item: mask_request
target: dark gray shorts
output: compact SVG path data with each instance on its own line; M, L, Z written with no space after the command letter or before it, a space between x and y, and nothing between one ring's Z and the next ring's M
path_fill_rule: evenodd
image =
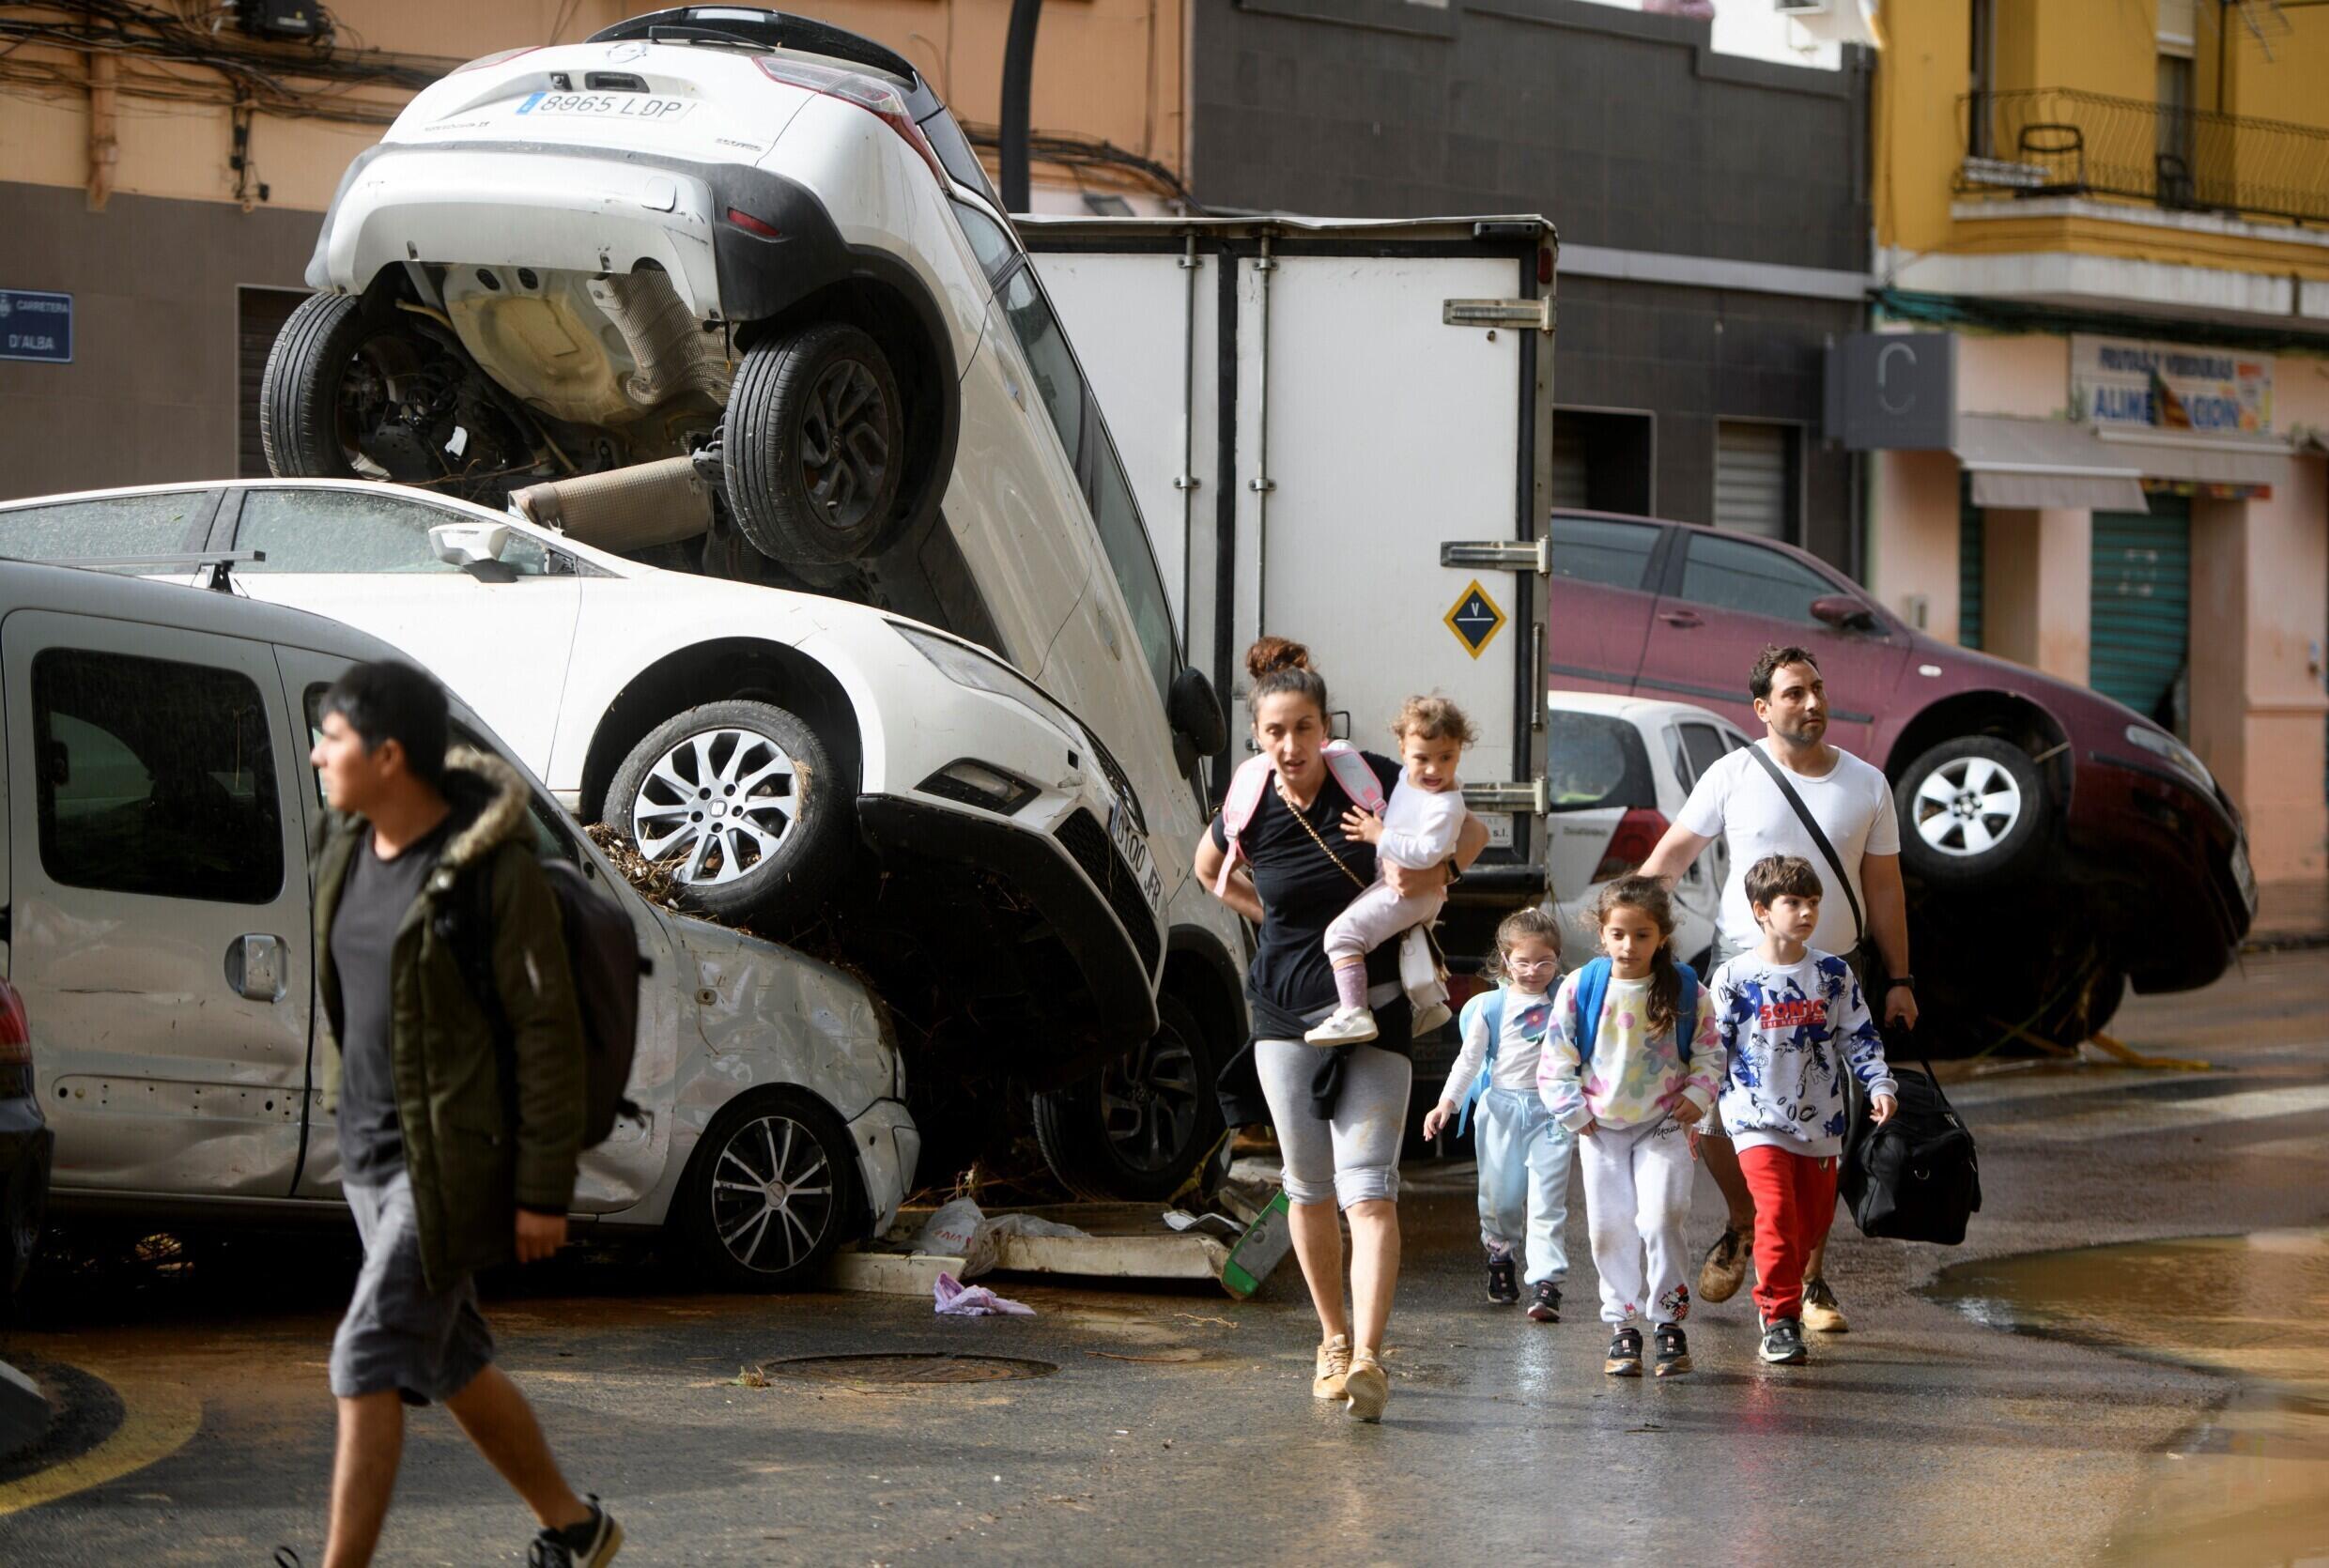
M344 1190L363 1242L365 1257L347 1312L335 1335L330 1360L330 1383L335 1396L345 1398L395 1390L408 1404L424 1405L459 1392L493 1360L493 1339L478 1309L473 1279L464 1274L447 1290L432 1292L424 1280L409 1173L401 1170L380 1187L347 1183Z

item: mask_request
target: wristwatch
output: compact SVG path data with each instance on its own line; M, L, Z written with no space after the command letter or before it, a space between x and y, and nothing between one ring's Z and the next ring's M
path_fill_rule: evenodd
M1456 858L1451 855L1445 862L1448 886L1453 886L1462 880L1463 872Z
M1889 979L1887 990L1904 988L1915 991L1913 976L1909 975L1903 975Z

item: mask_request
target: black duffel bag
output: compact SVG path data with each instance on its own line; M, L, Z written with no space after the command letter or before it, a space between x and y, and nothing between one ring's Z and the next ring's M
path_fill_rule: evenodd
M1861 1232L1868 1237L1953 1245L1963 1242L1969 1216L1980 1209L1982 1201L1975 1142L1923 1061L1924 1073L1898 1072L1895 1115L1880 1127L1867 1114L1865 1096L1856 1096L1855 1122L1840 1173L1839 1189Z

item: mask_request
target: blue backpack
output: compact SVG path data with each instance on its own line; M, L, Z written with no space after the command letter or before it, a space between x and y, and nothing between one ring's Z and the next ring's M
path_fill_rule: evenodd
M1505 992L1502 987L1474 996L1465 1004L1459 1022L1459 1038L1467 1036L1475 1018L1485 1017L1488 1034L1487 1057L1459 1108L1458 1135L1467 1130L1473 1108L1490 1084L1492 1068L1501 1041L1502 1003ZM1580 1043L1581 1068L1590 1066L1612 967L1606 955L1589 961L1574 974L1577 1002L1584 1034ZM1676 1041L1681 1063L1687 1068L1692 1059L1692 1042L1697 1014L1699 981L1691 966L1676 961L1680 983L1677 1000ZM1551 1031L1551 1020L1549 1014L1545 1035Z
M1468 1089L1459 1108L1457 1132L1459 1137L1467 1130L1473 1107L1490 1085L1492 1070L1501 1043L1501 1027L1505 989L1501 987L1476 994L1464 1004L1459 1019L1458 1039L1467 1038L1475 1020L1485 1018L1488 1034L1487 1056L1482 1067ZM1549 1035L1551 1024L1549 1010L1545 1034Z

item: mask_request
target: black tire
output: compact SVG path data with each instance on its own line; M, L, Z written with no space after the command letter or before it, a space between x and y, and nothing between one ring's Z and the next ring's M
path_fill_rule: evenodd
M355 445L342 420L341 392L347 372L375 328L362 298L317 293L301 301L285 322L271 346L262 373L259 423L263 453L271 475L286 478L359 478L350 457Z
M730 508L741 531L755 548L777 561L829 565L862 560L889 546L908 518L897 504L908 453L902 398L887 359L871 334L845 323L825 322L762 341L747 351L733 379L723 425L725 484Z
M1076 1196L1098 1201L1161 1202L1176 1193L1219 1140L1223 1126L1215 1088L1217 1058L1194 1012L1179 998L1169 994L1158 997L1158 1034L1084 1081L1035 1098L1033 1120L1039 1146L1053 1175Z
M861 1194L855 1146L840 1118L825 1102L802 1089L780 1087L748 1095L724 1107L707 1129L689 1161L667 1223L678 1230L693 1264L724 1287L744 1290L787 1290L813 1282L823 1262L840 1246L863 1235L870 1219ZM758 1198L732 1184L771 1181L772 1172L786 1184L780 1201L764 1188Z
M23 1155L14 1171L7 1174L4 1191L0 1191L0 1309L11 1304L21 1290L39 1250L44 1223L51 1166L50 1142L44 1138Z
M815 731L796 715L763 701L732 698L682 712L649 732L628 754L610 782L602 816L649 858L673 867L685 905L731 923L757 916L782 923L815 915L848 861L853 836L851 793ZM693 785L700 807L680 822L672 809L687 807L683 785ZM779 768L760 781L765 789L754 793L753 773L773 763Z
M2046 846L2051 806L2043 778L2029 755L2011 743L1981 734L1947 740L1920 756L1904 771L1896 789L1905 868L1937 887L1958 888L1995 884L2022 876L2035 869Z

